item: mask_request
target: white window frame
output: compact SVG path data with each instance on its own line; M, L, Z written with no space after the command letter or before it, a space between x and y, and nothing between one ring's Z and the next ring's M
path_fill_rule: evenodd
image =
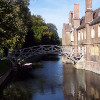
M81 35L82 41L83 39L83 33L82 31Z
M98 37L100 37L100 23L98 26Z
M86 55L86 44L84 49L85 53Z
M91 47L91 55L95 55L95 49L93 44Z
M91 38L94 38L95 36L95 32L94 27L92 27L91 32Z
M99 56L99 48L97 44L95 47L95 55L98 56Z
M71 41L74 41L74 34L72 30L71 33Z
M86 31L84 31L84 39L86 39Z
M78 32L78 41L80 41L80 32Z

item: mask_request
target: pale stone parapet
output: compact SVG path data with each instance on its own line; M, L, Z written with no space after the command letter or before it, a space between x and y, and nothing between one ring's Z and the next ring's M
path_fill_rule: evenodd
M86 65L85 70L88 70L94 72L98 74L100 74L100 63L98 62L90 61L86 61Z

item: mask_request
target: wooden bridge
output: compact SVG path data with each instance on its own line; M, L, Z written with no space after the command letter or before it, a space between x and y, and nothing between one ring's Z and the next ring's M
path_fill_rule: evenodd
M7 58L14 64L20 63L21 62L28 58L32 57L33 56L41 55L48 54L55 54L65 56L66 58L71 60L75 63L77 63L77 61L81 59L84 55L82 50L77 50L70 48L69 48L65 46L50 45L38 45L40 46L35 46L27 48L17 50L13 51L11 51L8 53L8 57ZM78 54L77 55L77 56L74 55Z

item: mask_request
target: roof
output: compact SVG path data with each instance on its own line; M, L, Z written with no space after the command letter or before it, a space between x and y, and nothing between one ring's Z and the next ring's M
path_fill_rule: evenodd
M93 21L89 23L91 24L89 25L93 25L99 23L100 23L100 17L98 17L98 13L100 10L100 8L99 8L93 11ZM80 26L76 29L79 30L85 28L85 16L83 16L80 21Z
M90 24L90 26L100 23L100 17L96 17Z
M98 11L100 11L100 8L99 8L93 11L93 18L94 20L97 16L98 18Z
M79 30L85 28L85 16L83 16L80 20L80 26L76 29Z

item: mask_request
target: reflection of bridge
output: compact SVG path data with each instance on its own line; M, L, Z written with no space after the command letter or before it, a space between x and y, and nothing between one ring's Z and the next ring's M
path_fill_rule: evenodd
M35 46L27 48L21 49L15 51L9 52L8 57L8 59L12 61L12 63L19 63L30 57L39 55L50 54L56 54L65 56L66 58L71 60L75 63L77 63L77 61L81 59L81 58L84 54L82 50L77 50L70 48L69 48L65 46L50 45L38 45L40 46ZM76 55L78 56L75 56Z

